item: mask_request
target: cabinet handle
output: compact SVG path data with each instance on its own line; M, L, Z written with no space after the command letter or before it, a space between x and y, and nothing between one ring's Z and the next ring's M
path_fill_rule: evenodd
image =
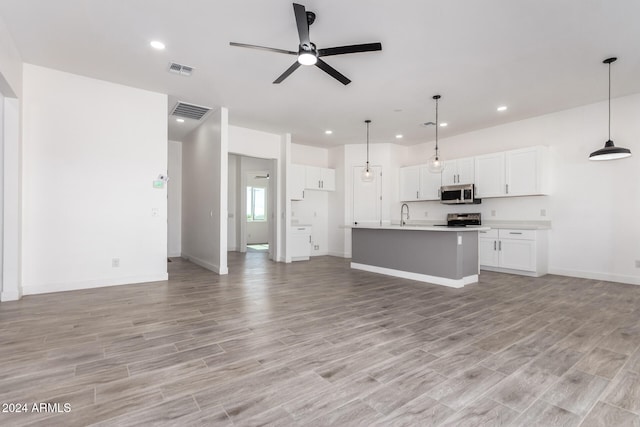
M322 179L321 184L321 188L324 188L324 182Z
M494 252L496 249L496 243L498 242L494 241Z
M306 229L304 228L298 228L298 230L303 231Z
M309 243L311 243L311 236L309 236Z
M506 194L509 194L509 186L510 185L506 184Z
M419 191L416 191L416 199L419 199Z
M498 244L498 250L501 251L501 241L499 241Z
M524 233L520 232L509 232L509 234L511 234L520 235Z

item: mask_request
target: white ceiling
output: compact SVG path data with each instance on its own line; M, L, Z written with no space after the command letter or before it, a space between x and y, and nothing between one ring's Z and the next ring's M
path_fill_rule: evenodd
M400 0L298 0L318 16L310 30L311 40L320 48L381 41L383 51L327 57L325 61L354 81L346 87L315 67L301 67L279 86L271 82L294 62L294 56L228 46L233 41L297 51L298 37L290 0L0 0L0 16L9 28L25 62L168 94L171 108L179 100L200 105L229 107L231 124L277 133L292 133L294 142L322 146L365 142L365 119L371 119L371 142L398 142L412 144L433 140L434 128L419 125L435 119L433 94L441 94L440 120L450 124L440 132L440 138L603 100L607 98L607 66L600 62L611 55L620 58L612 67L614 97L640 92L640 24L640 0ZM196 67L192 78L167 73L169 60ZM188 120L182 125L170 120L169 137L178 140L195 125ZM150 40L162 40L167 46L163 52L149 48ZM497 105L509 105L507 112L496 113ZM401 141L394 138L399 132L405 136ZM333 135L324 135L325 129L333 129Z

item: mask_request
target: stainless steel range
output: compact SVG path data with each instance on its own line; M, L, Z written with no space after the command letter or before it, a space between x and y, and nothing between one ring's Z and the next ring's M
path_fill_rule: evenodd
M481 225L481 213L451 213L447 215L447 224L440 224L437 226L458 227L473 226L477 226Z

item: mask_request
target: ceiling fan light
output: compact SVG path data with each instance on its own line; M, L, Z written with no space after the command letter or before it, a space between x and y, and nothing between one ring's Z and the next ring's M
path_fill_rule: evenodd
M595 151L590 154L589 159L594 161L611 160L619 159L629 157L631 156L631 152L628 148L618 147L614 146L613 141L608 140L603 148Z
M310 52L305 52L298 55L298 62L302 65L315 65L317 62L317 57L314 53Z

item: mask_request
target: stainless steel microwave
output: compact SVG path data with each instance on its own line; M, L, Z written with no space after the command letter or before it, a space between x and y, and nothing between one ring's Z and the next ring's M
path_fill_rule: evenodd
M481 203L481 199L475 199L475 189L474 184L466 184L462 185L441 186L441 203L446 204L477 204Z

